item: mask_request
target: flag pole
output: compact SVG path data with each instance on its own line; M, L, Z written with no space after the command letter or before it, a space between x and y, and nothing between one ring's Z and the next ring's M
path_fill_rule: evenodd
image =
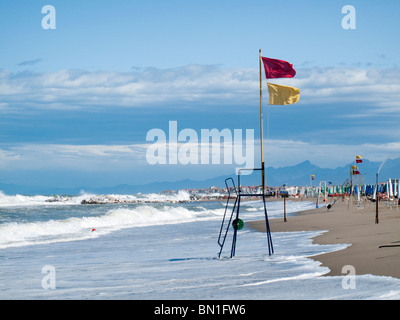
M259 70L260 90L260 133L261 153L261 161L262 181L262 192L264 195L265 181L264 167L263 152L263 130L262 111L262 76L261 61L262 63L261 49L259 49Z

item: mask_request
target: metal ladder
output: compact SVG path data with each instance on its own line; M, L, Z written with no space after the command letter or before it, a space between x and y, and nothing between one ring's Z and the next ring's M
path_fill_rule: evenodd
M243 170L263 170L261 169L240 169L238 173L238 187L236 187L232 178L225 179L225 184L227 188L228 192L228 197L223 218L222 221L218 238L218 245L220 246L220 250L217 256L220 258L230 227L235 210L236 208L236 217L233 221L232 226L234 231L232 241L231 253L230 257L232 258L235 254L236 249L237 235L239 219L240 205L241 197L246 196L250 196L252 197L257 196L262 197L264 208L265 221L266 225L266 230L268 246L268 252L270 256L273 252L274 253L271 234L269 224L266 204L265 197L265 193L255 194L247 194L241 192L240 181L240 172ZM230 181L228 180L232 181L233 189L236 195L235 199L230 216L228 221L226 216L231 198L231 192L227 182Z
M228 197L222 222L218 238L218 245L220 246L220 250L218 254L219 259L225 243L225 242L231 223L233 215L235 211L236 206L238 199L237 194L238 196L238 193L236 187L232 178L228 178L226 179L225 180L225 184L227 188L228 193ZM228 181L231 180L233 185L234 190L236 194L235 201L233 205L231 214L229 220L226 225L226 222L225 224L226 219L226 215L231 197L230 187L228 185L227 181ZM234 253L231 252L231 257L232 259ZM223 237L223 239L222 236L225 227L225 231ZM221 241L222 238L222 243Z

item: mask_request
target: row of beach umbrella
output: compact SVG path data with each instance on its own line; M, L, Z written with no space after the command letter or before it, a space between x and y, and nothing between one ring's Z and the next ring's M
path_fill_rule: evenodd
M332 185L319 187L296 187L296 194L302 195L306 195L311 193L315 193L321 195L333 196L337 196L345 194L357 194L367 196L373 196L374 199L376 195L376 189L378 192L378 194L385 194L389 198L398 197L400 193L400 179L390 179L387 181L382 183L374 184L369 184L349 186L336 186Z

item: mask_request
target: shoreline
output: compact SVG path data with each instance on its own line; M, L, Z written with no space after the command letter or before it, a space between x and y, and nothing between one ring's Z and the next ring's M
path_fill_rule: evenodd
M323 276L342 276L348 274L348 270L342 273L342 268L347 265L354 266L356 275L368 274L400 278L400 211L394 203L392 207L387 206L385 201L379 202L379 224L375 223L375 210L376 203L363 199L359 208L354 200L351 204L348 199L339 199L329 210L325 207L302 211L293 216L288 217L285 223L282 218L269 219L271 232L312 231L324 231L324 233L313 238L313 244L349 244L347 248L341 250L308 257L331 269ZM255 230L265 232L265 220L248 222L249 226Z

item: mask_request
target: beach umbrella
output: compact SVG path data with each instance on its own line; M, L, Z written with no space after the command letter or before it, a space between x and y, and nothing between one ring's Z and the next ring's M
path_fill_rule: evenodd
M386 193L388 199L390 197L389 190L389 181L387 181L386 184Z

